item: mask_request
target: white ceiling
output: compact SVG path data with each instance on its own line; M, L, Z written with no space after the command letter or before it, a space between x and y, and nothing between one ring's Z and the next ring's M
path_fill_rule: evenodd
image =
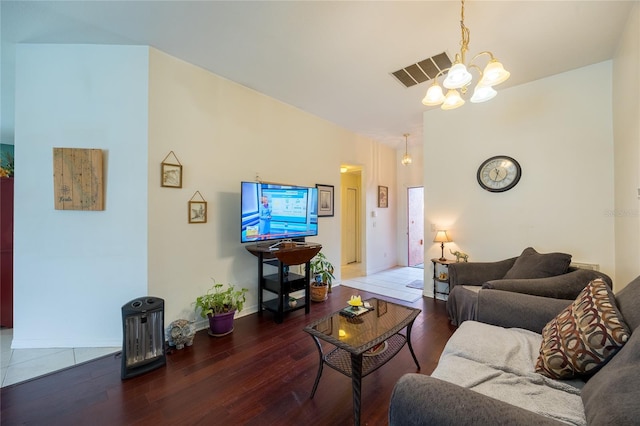
M389 73L443 51L454 57L460 42L460 4L458 0L436 1L156 1L13 1L2 0L2 42L143 44L148 45L363 135L393 146L404 146L403 133L410 133L409 145L422 143L422 113L428 109L421 104L428 82L406 89ZM612 58L633 1L499 1L467 0L465 7L465 25L471 30L469 57L483 50L491 50L511 73L511 78L498 88L498 102L500 88L517 85ZM475 108L472 103L462 108Z

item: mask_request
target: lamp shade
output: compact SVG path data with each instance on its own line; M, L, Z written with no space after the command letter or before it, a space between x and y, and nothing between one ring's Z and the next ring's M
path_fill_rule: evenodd
M437 84L432 84L427 91L425 96L422 101L423 105L428 106L434 106L439 105L443 102L445 98L441 87Z
M479 84L475 87L473 95L470 100L473 103L479 103L487 101L495 97L498 93L490 86L484 86Z
M468 72L466 66L461 63L455 63L448 72L447 76L443 82L443 86L448 89L456 89L461 88L465 86L470 83L472 79L472 75Z
M481 85L486 86L494 86L501 83L505 81L510 77L510 73L506 71L501 63L495 59L493 59L488 63L483 72L483 76L480 82Z
M438 230L434 238L433 242L444 243L452 242L453 241L448 235L446 230Z
M457 108L461 106L465 103L458 91L454 89L450 89L447 94L441 107L444 110L449 110Z

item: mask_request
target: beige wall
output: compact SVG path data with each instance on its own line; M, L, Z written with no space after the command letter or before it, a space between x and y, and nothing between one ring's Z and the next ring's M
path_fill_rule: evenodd
M257 310L257 260L239 242L240 181L254 181L257 174L262 180L312 186L318 183L335 186L335 217L319 218L319 236L310 239L323 244L323 251L336 267L336 284L340 283L341 243L340 163L362 164L365 181L365 203L372 203L377 183L389 181L390 188L394 185L395 164L387 158L395 156L392 149L360 137L344 129L156 50L150 49L149 125L149 262L149 293L169 300L166 309L167 320L193 317L192 301L211 286L211 278L248 288L250 292L242 316ZM395 265L395 208L390 208L377 229L365 221L365 226L375 230L368 236L367 243L375 247L383 241L392 246L386 257L376 249L369 249L368 265L379 270ZM183 165L184 181L182 190L161 188L158 181L158 165L170 151L174 151ZM187 202L197 190L208 201L208 224L187 224Z
M429 242L431 224L450 230L454 242L448 248L459 249L469 254L470 261L491 261L518 255L526 246L532 246L541 252L559 251L571 253L574 261L600 264L602 272L615 276L613 220L608 213L613 209L613 137L611 103L611 60L512 88L499 90L496 98L484 104L469 104L453 111L431 110L424 113L424 162L425 202L425 240ZM490 193L481 189L476 180L477 167L486 159L497 154L509 155L519 161L523 169L521 182L513 189L503 193ZM439 253L439 248L434 245L424 254L427 259ZM430 279L432 273L427 267L424 280Z
M611 213L615 226L615 273L616 277L615 288L620 289L640 274L640 125L640 3L636 3L630 15L613 62L613 97L614 155L615 206Z

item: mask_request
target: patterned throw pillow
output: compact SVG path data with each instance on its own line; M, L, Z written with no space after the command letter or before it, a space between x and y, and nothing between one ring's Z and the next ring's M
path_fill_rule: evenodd
M573 303L566 308L545 326L542 332L542 342L535 368L536 372L555 379L566 379L592 373L607 362L624 344L630 338L630 332L615 304L615 299L611 291L602 279L595 279L584 288Z

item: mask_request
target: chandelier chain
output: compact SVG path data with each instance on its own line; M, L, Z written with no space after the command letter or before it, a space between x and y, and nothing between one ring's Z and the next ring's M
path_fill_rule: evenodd
M469 28L465 26L464 21L464 7L465 1L461 0L461 19L460 23L461 27L461 39L460 46L461 44L460 62L465 64L466 60L465 57L468 50L470 39L470 32Z

